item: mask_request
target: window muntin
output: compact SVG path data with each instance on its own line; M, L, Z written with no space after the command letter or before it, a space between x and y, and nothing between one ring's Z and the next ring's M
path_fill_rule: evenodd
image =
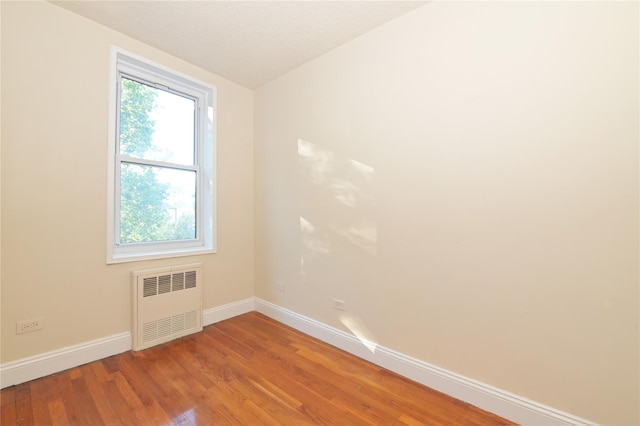
M115 83L111 88L116 92L112 102L112 125L114 130L110 139L110 209L108 245L108 263L214 252L214 204L213 177L214 91L211 87L138 58L133 57L116 49L113 72Z

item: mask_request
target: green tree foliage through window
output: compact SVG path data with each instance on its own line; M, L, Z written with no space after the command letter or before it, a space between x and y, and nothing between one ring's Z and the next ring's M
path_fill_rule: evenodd
M134 243L189 239L195 238L195 215L187 213L175 218L167 204L171 185L159 179L159 173L166 169L154 166L130 163L123 161L121 165L120 184L120 243ZM120 96L120 155L136 158L146 158L155 148L153 142L155 123L152 116L158 94L158 89L122 77Z
M151 148L155 122L149 117L152 111L157 97L157 92L149 86L124 78L121 80L120 117L120 153L134 157L143 158L145 153Z

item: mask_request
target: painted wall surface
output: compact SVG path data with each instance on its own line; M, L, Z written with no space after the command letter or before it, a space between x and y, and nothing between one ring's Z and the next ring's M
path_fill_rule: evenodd
M196 262L203 262L205 309L254 296L253 258L253 92L47 2L2 2L2 358L3 363L131 330L130 271L138 269ZM106 265L107 152L110 49L112 44L217 87L217 180L218 218L217 254L111 265ZM16 321L44 317L44 330L15 336Z
M255 98L256 296L438 366L587 419L609 425L639 424L638 244L639 48L638 4L597 2L433 2L381 27L257 89ZM333 297L345 300L345 312L332 309Z

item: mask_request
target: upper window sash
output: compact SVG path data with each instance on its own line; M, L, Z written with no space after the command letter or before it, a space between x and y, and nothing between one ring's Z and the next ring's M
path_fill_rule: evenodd
M194 102L194 140L192 165L198 165L201 160L200 153L203 149L204 140L200 124L203 119L202 111L206 111L206 96L201 92L197 92L191 89L186 88L179 84L173 84L161 76L153 74L153 77L157 77L163 83L158 83L148 79L122 72L119 72L117 86L117 129L120 129L120 114L122 86L122 82L123 78L160 90L188 99ZM143 161L144 157L129 156L121 154L120 143L120 135L118 131L116 135L117 141L116 152L118 156L139 159ZM184 163L172 163L182 167Z

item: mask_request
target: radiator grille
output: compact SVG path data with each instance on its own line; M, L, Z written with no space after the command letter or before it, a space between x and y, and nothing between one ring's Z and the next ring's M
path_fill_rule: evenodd
M184 313L161 319L143 324L143 336L142 341L145 343L183 331L197 326L197 311L193 311Z
M133 304L134 318L133 346L134 350L139 350L202 330L202 272L200 263L156 270L134 271L132 275L133 292L134 296Z
M171 292L194 288L196 287L197 274L195 270L186 272L149 277L143 279L143 297L148 297Z

